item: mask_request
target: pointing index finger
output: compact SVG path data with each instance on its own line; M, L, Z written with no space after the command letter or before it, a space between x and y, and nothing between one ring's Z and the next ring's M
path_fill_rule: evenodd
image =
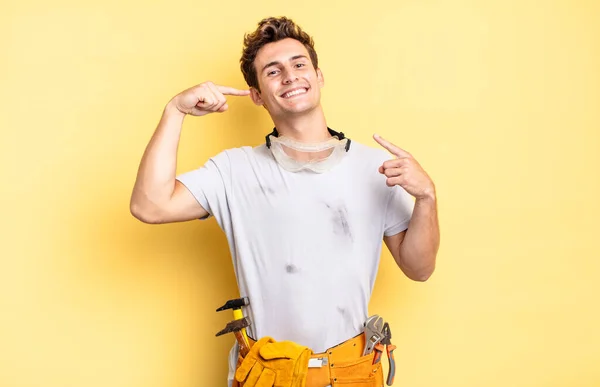
M389 151L389 152L398 157L412 157L412 155L408 152L396 146L383 138L377 134L374 134L373 138L383 147Z
M225 95L244 96L246 96L250 94L250 90L242 90L231 87L217 85L217 87L218 91Z

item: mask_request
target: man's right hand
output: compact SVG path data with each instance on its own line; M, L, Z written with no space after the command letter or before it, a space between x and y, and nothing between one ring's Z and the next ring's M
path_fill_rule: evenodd
M174 97L171 102L181 113L188 114L195 116L201 116L215 112L222 112L227 111L228 107L225 95L244 96L250 95L250 90L241 90L230 87L217 85L211 82L205 82L185 90Z

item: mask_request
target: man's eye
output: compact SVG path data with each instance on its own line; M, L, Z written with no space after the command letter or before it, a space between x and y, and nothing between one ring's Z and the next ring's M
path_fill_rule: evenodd
M302 67L306 65L303 63L298 63L297 62L296 67Z
M273 75L277 73L277 70L273 70L271 71L270 71L266 74L269 75Z

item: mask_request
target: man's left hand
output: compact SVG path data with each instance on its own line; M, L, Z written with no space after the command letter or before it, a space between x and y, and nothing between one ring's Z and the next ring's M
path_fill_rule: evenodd
M386 161L379 168L379 172L387 177L386 184L391 187L395 185L400 186L417 199L435 199L435 187L432 180L410 153L389 142L377 134L372 137L383 147L393 154L397 158Z

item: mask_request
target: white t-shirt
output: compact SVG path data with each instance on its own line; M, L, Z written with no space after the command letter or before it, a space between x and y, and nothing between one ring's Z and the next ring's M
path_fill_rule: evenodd
M382 149L372 148L353 141L350 149L341 162L329 171L321 174L308 171L288 172L278 165L266 145L225 150L209 160L204 166L177 177L217 222L226 235L241 296L248 296L251 304L243 310L252 321L247 333L255 339L269 335L277 341L290 340L309 347L315 352L321 352L359 334L368 315L368 306L378 268L383 236L391 236L408 228L414 205L412 197L400 187L388 187L377 168L392 156ZM230 356L230 381L233 374L237 354L235 345Z

